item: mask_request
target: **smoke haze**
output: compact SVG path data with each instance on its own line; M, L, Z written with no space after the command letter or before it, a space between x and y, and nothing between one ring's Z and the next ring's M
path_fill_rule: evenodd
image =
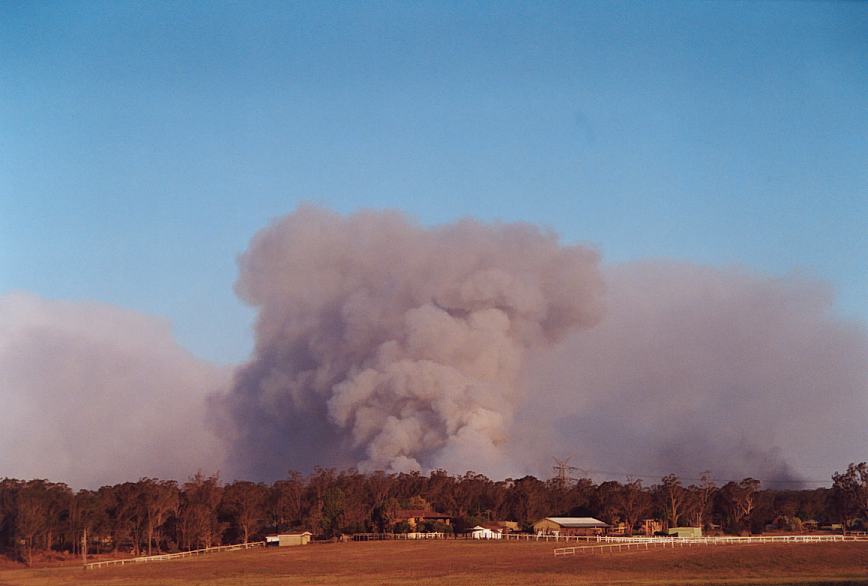
M219 440L208 430L205 417L205 395L222 387L229 373L197 359L173 341L168 322L104 304L52 301L25 293L0 295L0 388L3 406L0 410L0 476L49 479L90 487L144 477L185 478L199 467L212 471L221 465Z
M551 452L568 451L579 466L611 472L648 474L684 471L697 475L708 468L719 478L828 479L831 471L843 469L848 462L865 460L868 437L868 339L864 326L834 317L831 292L822 284L796 276L780 279L753 274L737 268L725 269L661 262L624 264L607 270L607 316L596 329L571 336L553 352L538 356L528 376L539 400L521 411L525 428L550 430L546 444Z
M0 295L0 476L46 477L86 486L150 476L183 478L198 469L223 471L223 478L275 479L291 468L309 471L314 465L393 470L445 468L454 473L475 470L499 478L529 473L548 478L552 456L573 456L573 463L600 478L712 471L716 478L825 479L851 462L864 460L868 437L868 336L864 324L835 317L831 292L821 283L800 277L773 278L744 270L652 261L601 267L593 249L561 244L554 234L526 224L484 224L469 220L432 228L420 226L399 213L359 213L347 216L305 206L259 232L239 261L238 295L257 309L256 345L250 360L231 371L195 358L175 342L166 321L102 304L50 301L28 294Z

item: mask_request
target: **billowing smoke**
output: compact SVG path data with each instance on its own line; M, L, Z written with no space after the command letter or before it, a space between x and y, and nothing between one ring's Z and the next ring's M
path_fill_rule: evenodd
M551 455L567 456L599 478L677 472L697 475L709 468L718 478L825 479L851 461L863 459L868 439L868 338L864 326L835 317L830 290L802 277L772 278L743 271L660 262L633 263L605 269L605 287L595 254L584 248L560 245L554 235L526 225L485 225L470 221L434 228L422 228L396 213L364 213L347 217L305 207L259 233L240 263L239 295L259 309L254 358L236 373L234 388L220 402L233 447L232 462L244 476L273 477L292 467L325 465L398 470L443 467L457 473L472 469L497 476L531 473L548 476Z
M152 476L183 479L200 467L210 471L220 466L220 442L207 428L205 412L207 394L220 388L228 378L227 371L194 358L173 340L168 322L104 304L51 301L28 294L0 295L0 463L0 476L49 479L89 487Z
M484 225L470 220L435 228L423 228L397 213L360 213L347 217L306 206L259 233L240 261L239 295L259 310L254 359L237 373L234 388L221 402L227 410L235 463L245 474L259 477L281 475L289 467L309 468L314 465L358 465L363 469L401 470L442 467L452 470L479 469L495 474L509 472L516 466L506 450L517 406L523 398L519 380L527 350L548 346L570 332L595 325L600 320L602 288L596 253L583 247L561 245L555 235L524 224Z
M864 325L834 317L831 292L821 284L800 277L772 278L736 269L720 269L682 264L647 262L610 267L606 272L608 312L595 329L572 335L553 352L537 355L528 371L535 400L518 411L523 415L516 428L545 430L545 436L526 457L531 460L543 453L570 455L578 466L603 472L594 476L622 478L628 474L655 474L670 471L696 476L708 468L720 479L752 476L766 480L794 478L828 480L831 472L865 459L868 441L868 338Z

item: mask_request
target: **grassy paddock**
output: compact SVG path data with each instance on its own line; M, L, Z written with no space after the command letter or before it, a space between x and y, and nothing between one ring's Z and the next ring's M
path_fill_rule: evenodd
M214 554L199 558L83 571L80 567L0 570L0 584L20 586L89 585L200 585L205 586L301 584L442 584L528 584L532 583L563 584L590 583L659 585L668 584L836 584L847 583L868 585L868 543L774 544L750 545L698 546L663 550L579 555L555 559L552 543L498 543L449 541L335 543L334 544Z

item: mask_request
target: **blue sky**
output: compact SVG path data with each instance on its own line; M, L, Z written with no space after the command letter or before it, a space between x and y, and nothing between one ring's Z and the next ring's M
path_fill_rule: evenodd
M550 226L569 242L588 242L599 248L606 263L661 257L720 265L738 264L775 275L798 271L832 283L840 314L868 320L868 4L808 2L511 3L451 2L67 2L0 2L0 291L27 290L52 298L100 300L167 317L180 341L199 356L226 362L242 360L251 349L251 313L234 296L235 260L255 231L304 200L343 210L398 207L430 225L469 215L488 220L523 220Z

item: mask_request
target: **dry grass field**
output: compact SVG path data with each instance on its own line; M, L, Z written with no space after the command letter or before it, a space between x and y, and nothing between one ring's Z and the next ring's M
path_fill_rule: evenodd
M868 543L781 544L704 546L653 551L638 551L557 558L552 555L553 543L421 542L379 542L313 545L304 547L215 554L194 559L115 567L86 571L79 567L0 570L0 584L7 586L97 585L101 586L158 585L247 586L297 584L444 584L456 585L503 584L621 584L651 585L674 584L805 584L847 583L868 585Z

